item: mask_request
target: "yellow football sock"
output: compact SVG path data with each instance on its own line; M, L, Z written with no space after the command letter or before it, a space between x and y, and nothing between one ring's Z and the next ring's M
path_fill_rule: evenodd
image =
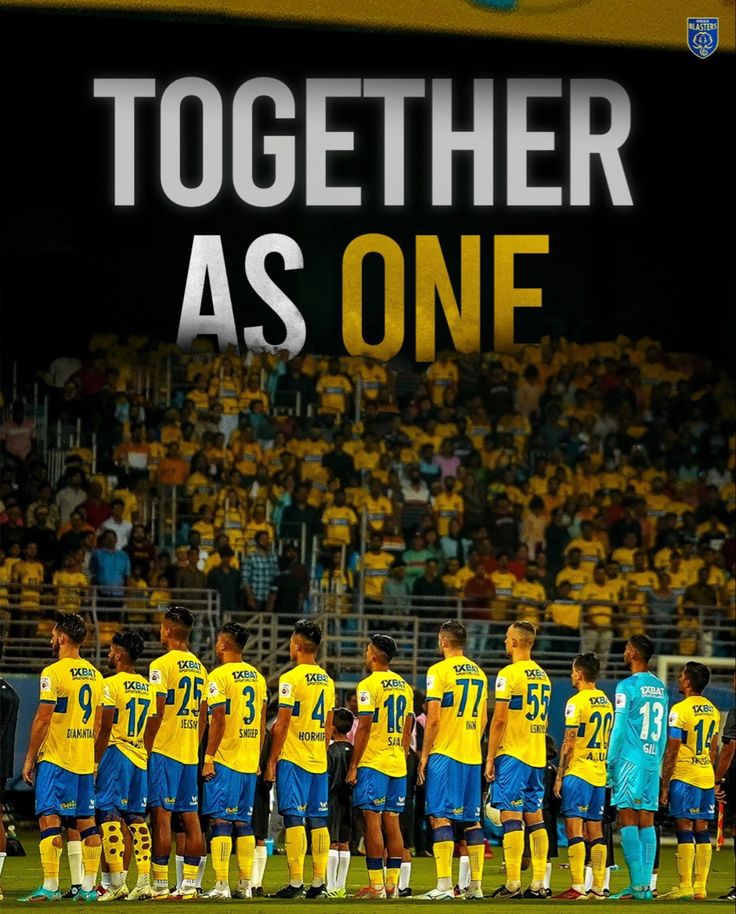
M467 845L470 870L470 875L471 881L478 882L482 881L485 857L485 844Z
M535 887L543 885L545 878L549 845L548 835L545 827L540 827L529 833L529 841L531 853L532 875L532 882Z
M215 875L216 880L219 882L228 883L230 857L232 850L232 839L230 835L217 835L210 838L210 854Z
M452 862L454 850L454 841L440 841L433 844L433 853L435 861L438 882L443 879L451 879L452 875Z
M694 889L697 894L705 893L712 857L712 847L710 840L707 842L696 842L695 846L694 879Z
M39 847L42 870L44 878L44 884L48 881L56 881L56 890L58 890L58 884L60 864L60 859L62 851L62 844L60 834L56 834L41 838Z
M397 886L399 878L401 863L401 857L388 857L386 863L386 886L389 888L393 888Z
M311 830L312 859L313 869L313 885L320 885L325 883L330 844L329 829L325 826Z
M166 883L168 886L168 874L169 868L167 859L167 864L161 864L153 863L152 866L154 881L158 883Z
M285 834L285 848L290 881L292 885L302 885L304 881L304 862L307 844L305 827L301 825L288 827Z
M83 865L85 877L96 877L102 852L102 844L90 845L86 839L82 844L82 851ZM122 872L122 868L118 872Z
M572 887L576 887L584 885L585 875L585 840L581 837L578 839L570 839L568 846L568 859Z
M152 846L150 833L146 822L133 822L128 826L131 832L133 844L133 849L139 878L142 876L150 876L151 862L151 854Z
M505 832L503 838L504 857L506 868L506 884L509 886L519 886L521 879L521 865L524 847L524 834L522 829Z
M366 861L370 886L377 888L383 888L384 884L383 866L383 862L382 858L368 858L367 856Z
M695 855L695 846L693 842L678 843L676 857L679 880L679 887L688 892L692 892L692 874Z
M123 863L124 841L121 822L114 820L101 823L102 839L102 844L105 854L105 858L109 868L110 873L114 874L121 873L124 867Z
M607 860L607 845L602 841L601 843L594 843L591 847L591 865L593 876L593 888L599 894L603 893L605 885L606 868Z
M251 879L256 842L255 835L249 835L247 836L239 836L236 841L236 852L239 874L239 879Z
M182 869L182 886L184 883L195 884L197 879L199 869L198 865L193 864L189 864L185 862Z

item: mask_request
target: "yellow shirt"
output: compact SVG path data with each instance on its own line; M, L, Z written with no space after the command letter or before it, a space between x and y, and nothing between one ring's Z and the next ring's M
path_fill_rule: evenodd
M38 561L33 562L21 560L16 564L15 578L21 586L20 599L20 607L26 609L36 609L40 608L41 588L44 578L44 566Z
M575 548L581 550L581 559L580 568L584 570L588 575L589 580L592 580L595 567L598 563L605 562L605 551L601 543L595 540L586 540L579 537L570 541L565 550L566 553Z
M279 680L279 708L292 708L286 739L279 760L288 761L311 773L323 773L327 771L327 746L325 738L326 719L335 706L335 690L333 681L320 666L309 664L300 664L282 675Z
M658 578L655 573L648 570L640 572L631 572L628 576L628 582L634 582L637 586L638 592L637 603L644 603L648 594L654 591L658 585Z
M578 629L580 624L582 608L580 603L575 600L569 600L557 599L548 604L548 614L552 621L557 625L570 628Z
M589 624L598 628L610 626L615 606L604 604L609 602L613 604L617 602L617 589L608 582L602 585L591 582L584 587L580 593L580 599L588 604L585 608L585 614ZM595 601L604 601L604 603L599 603Z
M428 367L427 376L430 383L432 400L435 406L441 406L444 401L444 394L446 388L456 386L459 378L459 372L457 366L452 362L441 363L435 362Z
M149 668L149 681L156 695L165 695L166 703L161 724L155 739L152 751L184 764L197 764L199 741L198 731L200 707L204 699L204 691L207 675L203 666L191 651L172 650L152 661Z
M544 602L546 598L545 590L539 582L532 582L523 580L514 582L512 590L512 595L517 604L517 619L532 622L536 627L540 622L544 606L536 605Z
M374 530L382 532L386 519L393 517L393 505L388 497L381 495L375 499L370 495L364 499L362 506L366 509L369 530Z
M439 536L446 536L449 530L450 521L463 514L464 506L462 498L456 493L440 492L434 499L433 508L437 515L437 531Z
M339 507L334 505L323 511L322 520L325 536L325 543L329 545L349 545L351 541L351 529L357 525L357 517L353 509L346 505Z
M135 673L119 672L103 680L102 707L114 709L113 721L108 747L114 746L138 768L145 770L148 764L148 756L143 743L143 738L148 717L156 715L156 708L153 691L144 677Z
M519 583L515 575L510 572L505 573L497 569L491 573L490 578L495 588L495 596L493 599L491 609L491 618L496 620L505 618L513 596L514 589Z
M672 778L701 789L709 789L714 787L714 771L711 762L710 752L712 740L717 737L719 730L720 714L710 700L701 695L686 697L671 708L669 718L669 737L681 739Z
M506 729L496 756L509 755L519 759L532 767L543 769L546 765L546 741L547 723L551 693L551 683L545 671L533 660L522 660L508 665L500 670L496 678L495 691L496 701L508 702L508 719Z
M322 469L322 458L331 450L330 446L325 440L321 439L316 441L307 440L304 444L302 451L302 456L301 473L302 479L314 479L318 477L319 473Z
M265 679L255 668L244 662L224 663L211 672L208 679L206 695L209 713L221 705L225 706L225 731L214 758L215 762L240 773L254 774L258 771L261 746L261 717L267 694Z
M404 777L407 771L406 758L403 748L403 733L406 715L413 714L413 691L402 677L391 671L372 673L358 684L356 691L359 716L369 715L373 718L368 742L358 768L369 767L393 777Z
M571 596L579 597L581 591L590 582L590 577L587 571L583 569L581 560L581 565L577 570L570 567L565 567L558 572L555 579L556 588L563 581L568 581L571 585Z
M364 593L366 597L376 600L381 599L384 584L388 578L390 567L394 560L394 556L383 551L377 554L366 552L360 568L364 578Z
M37 760L49 762L69 772L80 775L94 773L95 713L102 700L103 679L99 671L86 660L67 658L53 663L42 671L40 679L40 702L55 705L47 735L38 752Z
M57 604L59 609L65 611L76 611L81 604L81 593L90 585L87 576L82 572L73 572L60 570L53 574L53 584L57 589Z
M634 553L638 550L620 547L613 551L612 555L612 559L619 563L621 576L627 577L634 569Z
M376 364L368 365L363 363L358 365L357 369L357 373L361 380L361 386L363 394L367 399L372 400L376 399L381 386L388 384L388 378L386 370L381 364Z
M440 705L440 724L431 754L441 754L465 764L479 764L481 760L480 744L482 736L481 727L488 700L487 678L478 665L464 656L444 659L430 668L427 673L426 696L428 701L438 701Z
M6 562L0 565L0 607L7 607L9 604L9 586L12 580L12 575L13 565Z
M333 375L325 374L320 377L316 386L316 391L320 399L320 412L344 414L347 410L347 395L352 392L352 384L344 375Z
M215 529L214 524L203 520L199 520L192 525L192 530L200 534L200 542L201 548L211 551L214 547Z
M257 471L258 464L263 461L263 452L260 446L257 442L248 442L244 441L238 444L237 453L237 460L235 466L239 473L245 476L254 476Z
M609 739L613 721L613 707L605 693L598 689L583 689L572 696L568 701L565 708L565 726L575 728L577 733L572 756L565 776L573 775L596 787L606 786L606 763Z

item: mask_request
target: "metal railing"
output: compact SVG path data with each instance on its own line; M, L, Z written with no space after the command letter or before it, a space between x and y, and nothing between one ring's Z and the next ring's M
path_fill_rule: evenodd
M174 603L187 607L195 619L190 642L192 649L207 666L214 663L214 642L221 615L219 595L216 591L173 588L166 591L166 602L156 602L162 594L151 587L116 588L97 586L42 585L33 587L3 584L0 593L0 633L4 638L3 669L16 672L37 672L52 661L49 649L51 634L59 612L77 612L85 618L88 626L88 635L83 647L84 656L97 666L104 664L112 636L123 627L136 628L147 641L142 662L149 661L160 654L159 627L167 604Z

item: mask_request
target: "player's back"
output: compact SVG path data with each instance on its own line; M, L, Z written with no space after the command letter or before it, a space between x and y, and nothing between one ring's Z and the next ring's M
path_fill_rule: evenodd
M327 749L325 737L325 728L328 715L334 709L335 699L334 683L325 670L315 664L300 664L281 676L279 683L279 707L290 707L292 712L285 741L280 758L313 773L324 773L327 769Z
M114 746L139 768L146 769L148 761L147 755L143 742L143 737L148 717L154 715L156 710L153 690L147 680L140 674L121 672L104 679L102 704L104 708L113 709L113 721L108 746Z
M152 751L184 764L196 764L198 760L199 737L198 733L200 707L203 700L207 673L198 658L190 651L172 650L151 662L149 680L156 695L165 696L165 706L161 724L155 739Z
M711 747L713 739L717 737L720 721L720 714L711 701L704 696L688 696L673 706L669 716L670 736L681 739L672 778L702 789L711 789L714 785L714 771L711 762Z
M510 755L535 768L544 768L546 764L546 737L549 708L551 697L551 682L546 672L533 660L519 660L501 669L497 676L495 690L496 700L508 702L508 716L507 725L497 755Z
M86 660L67 658L50 665L43 670L40 681L40 702L55 705L47 735L38 753L38 760L52 763L74 774L92 774L94 767L95 712L102 700L103 680L98 670Z
M487 707L487 677L476 663L464 656L444 659L430 668L427 674L427 700L440 702L440 723L431 754L439 753L466 764L481 764L480 744L484 711Z
M406 773L406 758L403 748L403 733L406 715L413 712L413 691L401 676L389 670L382 672L376 670L358 684L357 692L359 716L370 714L372 718L369 739L358 767L370 767L383 772L391 777L403 777Z
M606 786L606 763L608 744L613 721L613 707L606 694L598 689L583 689L570 698L565 708L565 725L578 727L572 757L566 773L578 777L595 786Z
M215 761L241 773L254 773L258 770L261 738L261 717L263 704L266 700L266 685L264 677L252 666L242 661L223 664L211 672L207 684L207 700L210 713L220 705L224 705L225 715L225 731L215 756Z
M648 770L658 770L660 765L666 742L666 730L668 701L666 687L662 681L649 672L638 672L623 680L616 689L615 706L616 713L626 712L626 722L622 735L619 758Z

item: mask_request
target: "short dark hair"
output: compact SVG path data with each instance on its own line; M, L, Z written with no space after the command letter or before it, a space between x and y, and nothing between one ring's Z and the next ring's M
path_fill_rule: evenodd
M600 662L597 656L594 652L587 652L585 653L580 653L573 659L573 667L584 676L585 682L595 682L600 672Z
M334 711L333 718L333 725L335 730L342 735L347 735L350 731L354 723L354 715L348 708L338 708Z
M132 629L124 629L115 633L112 638L112 643L125 651L134 663L142 654L145 646L145 641L141 634L137 631Z
M306 618L303 618L296 623L294 627L293 634L298 636L311 646L316 650L321 642L322 636L322 632L320 627L317 623Z
M59 616L55 626L58 631L65 635L77 645L81 645L85 640L87 633L87 626L82 616L76 613L61 613Z
M179 605L172 605L166 610L164 619L175 627L186 630L187 635L191 630L194 623L194 618L191 613L186 607Z
M250 636L250 633L246 626L233 621L223 624L218 633L224 635L241 649L244 649Z
M648 636L644 634L636 634L629 637L629 642L634 648L644 661L648 663L654 653L655 646L653 640Z
M439 634L447 638L450 642L459 647L464 647L466 642L467 634L465 626L457 620L446 620L440 627Z
M385 662L389 662L396 655L398 648L394 639L387 635L380 633L370 635L369 640L374 649L385 657Z
M695 661L688 661L683 668L683 674L688 681L692 689L698 693L702 693L710 681L711 674L709 669L705 664Z

